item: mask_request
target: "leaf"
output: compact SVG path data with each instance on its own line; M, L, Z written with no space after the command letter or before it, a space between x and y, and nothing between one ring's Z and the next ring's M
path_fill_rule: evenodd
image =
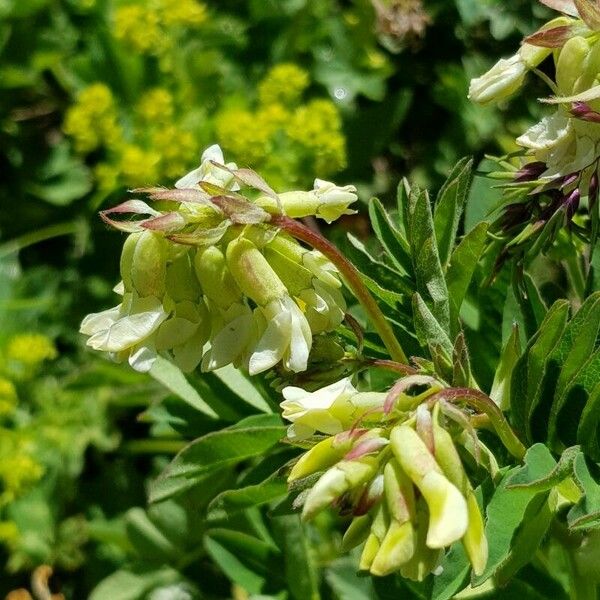
M325 578L338 600L373 600L375 594L371 578L358 576L358 567L357 562L348 557L344 557L336 560L329 566L325 572Z
M435 363L437 360L433 357L438 357L437 365L444 371L452 370L452 363L453 345L447 334L440 325L423 300L417 292L413 297L413 315L417 337L423 346L428 346Z
M547 368L547 361L552 351L558 342L565 329L568 317L569 305L568 301L557 301L549 310L543 323L538 331L530 341L524 353L516 363L511 381L511 398L510 402L511 414L511 422L519 432L531 432L529 421L541 398L542 382L544 374Z
M567 521L570 529L575 530L583 530L600 528L600 466L587 460L582 452L575 458L573 466L574 481L581 491L583 495L581 499L569 512L567 516Z
M496 572L507 559L510 554L515 534L525 518L528 507L532 501L538 497L537 502L541 505L545 500L545 494L539 494L535 491L511 486L517 483L521 484L539 480L545 477L554 469L556 462L546 447L541 444L536 444L528 449L524 459L525 465L521 467L514 467L505 475L495 491L487 507L486 535L489 545L489 556L486 568L481 575L474 577L474 585L481 584Z
M566 401L566 389L569 384L574 381L600 343L600 291L587 299L573 319L573 323L582 323L576 334L574 331L572 338L558 348L557 352L563 351L562 356L556 360L556 370L560 369L560 374L556 382L548 425L548 438L551 443L556 443L558 436L558 418ZM567 337L570 330L568 327L564 337ZM593 370L592 375L597 375L597 371ZM579 313L583 313L581 319Z
M158 568L154 567L143 567L143 568L127 570L123 569L115 572L100 582L91 592L88 600L105 600L109 598L113 600L144 600L149 597L150 592L157 587L182 581L181 575L175 570L169 567Z
M494 380L492 386L489 396L503 411L510 407L511 387L511 377L516 364L521 354L520 336L518 324L514 323L510 336L503 347L499 362L494 376Z
M270 566L275 567L273 560L277 554L271 545L265 542L245 533L228 529L215 529L208 530L204 541L206 550L228 578L252 594L257 594L261 592L268 578L276 573L270 572Z
M226 490L214 498L208 508L209 515L209 519L225 518L232 513L243 510L250 507L259 506L280 499L287 494L287 485L285 479L280 476L274 476L258 484L231 490Z
M172 542L150 519L146 511L141 508L136 507L129 510L126 515L126 530L130 541L141 557L159 562L166 562L171 559L175 559L181 557L181 549Z
M252 406L262 412L269 413L273 413L272 409L263 396L248 377L241 371L235 368L231 365L228 365L212 372L216 377L239 397Z
M446 273L446 281L450 306L450 327L451 335L457 333L459 326L459 313L477 264L484 250L489 223L481 222L466 235L452 252Z
M213 418L218 418L217 413L206 403L189 383L180 369L175 365L162 357L158 356L149 372L151 376L162 384L170 391L176 395L185 402L201 412Z
M453 168L439 192L435 202L434 221L435 234L440 261L443 269L446 270L454 245L459 224L464 208L471 184L473 160L468 158L462 158Z
M409 238L410 249L417 286L417 290L444 332L449 333L449 324L450 314L448 292L437 249L429 199L426 192L413 188L410 195L407 210L407 234Z
M262 455L272 447L276 445L285 434L285 429L277 415L262 415L241 420L237 425L223 430L210 433L192 442L177 454L158 479L151 484L149 496L151 502L165 499L183 490L202 483L213 472L233 466L246 459Z
M600 359L600 352L597 352L592 359L593 363L586 368L585 379L582 381L577 380L576 385L581 386L587 394L587 400L580 419L577 432L577 441L588 455L596 461L600 461L600 375L598 371ZM567 405L570 399L567 398ZM595 382L595 387L591 387Z
M431 595L431 600L449 600L465 587L471 567L465 551L463 545L459 543L455 543L445 555L441 564L442 572L434 577Z
M456 338L453 350L452 360L453 368L452 385L455 387L472 387L473 381L468 350L465 339L464 334L460 333Z
M292 600L320 600L318 576L313 556L308 547L308 536L305 530L305 525L302 524L298 515L286 515L272 518L276 536L283 555L283 567L287 583L287 589Z
M388 214L381 203L377 198L372 198L369 204L369 216L375 235L386 251L387 255L402 275L409 275L412 270L412 264L409 252L409 247L408 243L393 224Z

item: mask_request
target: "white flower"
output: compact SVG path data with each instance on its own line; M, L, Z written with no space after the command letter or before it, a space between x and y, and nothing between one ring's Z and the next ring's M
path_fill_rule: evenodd
M318 203L315 216L322 218L329 224L343 215L353 214L357 211L350 210L348 206L357 200L356 187L352 185L340 187L333 183L318 179L315 179L313 192L318 199Z
M312 280L312 288L308 288L299 293L298 297L305 305L304 312L313 333L317 333L335 330L341 323L344 317L346 305L344 298L340 290L327 285L315 278Z
M382 409L385 395L373 392L369 393L361 393L352 385L350 376L313 392L309 392L301 388L292 386L285 387L282 392L285 399L281 404L284 418L292 422L288 430L288 437L292 439L303 439L312 435L317 431L331 435L339 433L353 426L357 420L369 412Z
M531 150L550 150L566 139L572 131L571 123L571 119L566 117L560 109L551 115L543 117L542 120L531 127L516 140L517 144Z
M252 375L265 371L282 361L286 369L296 372L306 371L309 354L312 344L312 335L310 325L296 303L287 295L270 301L267 305L258 307L255 311L255 318L259 319L262 334L250 355L248 363L248 371Z
M226 170L214 165L213 162L224 165L231 170L236 170L238 166L234 163L229 163L225 164L223 153L219 145L215 144L205 150L202 155L200 166L186 174L175 183L175 187L179 189L196 188L199 182L205 181L226 189L233 190L238 190L239 186L236 182L232 174Z
M475 102L483 104L504 99L516 92L522 85L528 68L521 55L518 53L507 59L501 59L488 71L480 77L472 79L469 87L468 98Z

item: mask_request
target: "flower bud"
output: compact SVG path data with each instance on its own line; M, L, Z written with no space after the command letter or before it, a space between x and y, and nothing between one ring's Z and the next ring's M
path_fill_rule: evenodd
M181 251L173 257L171 262L167 265L166 272L166 289L169 297L178 302L186 300L192 302L198 301L201 295L201 291L191 259L190 249L183 247L183 251Z
M379 548L370 568L371 575L380 576L385 576L397 570L409 561L412 557L415 551L415 540L413 524L409 521L402 523L392 519L385 536L381 542Z
M148 296L154 296L161 299L164 294L165 288L167 249L167 242L160 234L149 231L131 233L125 241L121 257L121 275L126 292L134 289L141 297Z
M425 444L414 430L406 425L399 425L392 430L390 437L393 452L400 465L420 490L428 505L430 516L430 521L427 536L427 546L431 548L442 548L461 538L465 533L468 523L467 507L465 499L457 488L443 475L439 466Z
M414 518L415 514L415 499L414 490L412 482L395 459L391 459L386 465L384 469L384 483L385 497L390 514L398 523L403 523Z
M560 95L567 96L571 95L574 90L575 83L582 73L584 68L584 64L589 52L590 48L589 44L585 38L580 36L576 36L569 39L560 51L556 65L556 81Z
M354 461L342 461L324 473L309 492L303 507L302 518L308 520L329 506L338 498L348 491L368 482L376 473L379 464L375 457L368 456Z
M369 570L380 548L381 544L387 532L389 525L389 516L383 503L381 503L377 510L371 526L371 531L366 541L360 558L359 565L359 570Z
M370 512L353 518L350 524L344 533L341 544L341 551L345 553L349 551L364 542L369 537L373 518Z
M219 248L210 245L208 248L198 249L194 258L194 262L195 272L205 294L209 300L221 309L228 309L232 304L242 301L242 293L232 276L227 266L225 257Z
M261 306L266 306L273 301L287 296L287 290L264 256L252 242L241 237L234 240L228 244L226 256L228 266L236 282L245 295Z

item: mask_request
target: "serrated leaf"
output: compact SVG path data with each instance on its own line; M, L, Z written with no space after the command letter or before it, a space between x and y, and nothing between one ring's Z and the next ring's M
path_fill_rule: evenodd
M567 521L570 529L575 530L583 530L600 528L600 466L587 460L583 454L579 454L575 459L573 466L574 481L581 491L583 495L581 499L569 512L567 516Z
M449 333L449 326L450 314L448 292L437 249L430 204L427 192L413 188L409 197L407 213L407 234L409 238L410 249L417 286L417 290L444 332Z
M440 261L443 269L446 270L454 246L459 224L469 191L472 179L472 159L462 158L453 168L439 192L435 202L434 221L435 234Z
M409 276L412 270L412 265L409 253L409 244L399 231L394 225L389 215L381 203L377 198L372 198L369 204L369 216L375 235L386 251L388 257L401 274Z
M459 312L477 264L484 250L489 223L481 222L466 235L452 252L446 274L446 281L450 305L450 328L451 334L455 334L459 328Z
M528 449L524 459L525 465L521 467L514 467L505 475L495 491L487 507L486 537L489 544L489 556L486 568L481 575L474 577L475 586L482 583L496 572L509 556L515 535L524 520L530 503L537 497L540 504L544 502L547 494L517 487L509 487L514 484L521 484L542 479L548 475L556 466L556 462L546 447L541 444L536 444Z

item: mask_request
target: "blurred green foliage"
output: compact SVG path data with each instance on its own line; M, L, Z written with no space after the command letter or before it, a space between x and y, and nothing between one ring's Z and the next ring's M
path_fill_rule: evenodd
M84 598L99 584L92 598L147 598L155 587L172 591L160 598L197 598L198 575L190 566L198 557L209 576L202 597L229 597L231 584L214 566L215 560L227 575L234 566L246 589L260 588L256 581L243 580L244 569L231 563L231 546L248 545L248 555L264 558L265 576L280 559L280 549L294 543L299 525L289 517L278 517L279 540L270 540L258 515L246 512L233 527L237 537L216 528L207 537L199 524L199 509L237 478L252 483L253 472L226 471L210 481L211 496L166 501L145 510L144 482L152 479L182 442L214 428L213 422L176 403L162 385L85 353L75 331L83 315L105 306L115 280L120 242L116 233L106 231L95 216L99 207L121 198L128 187L171 183L197 164L201 149L214 142L220 143L229 159L258 169L276 189L308 185L315 176L358 185L364 201L373 193L390 199L399 174L436 188L460 155L512 150L514 134L537 117L535 84L529 98L499 111L470 104L466 97L469 79L512 50L525 32L533 31L549 14L541 5L519 0L232 0L198 2L194 0L0 0L0 561L6 565L0 577L0 596L28 583L31 570L42 562L55 567L67 597ZM210 401L229 403L227 425L258 410L213 375L196 383ZM349 579L344 561L333 565L326 576L332 590ZM300 576L293 598L309 598L311 575ZM270 464L251 467L268 474L289 458L283 450ZM164 522L177 522L175 537L163 534ZM320 545L320 562L335 553ZM349 227L362 232L360 218Z

